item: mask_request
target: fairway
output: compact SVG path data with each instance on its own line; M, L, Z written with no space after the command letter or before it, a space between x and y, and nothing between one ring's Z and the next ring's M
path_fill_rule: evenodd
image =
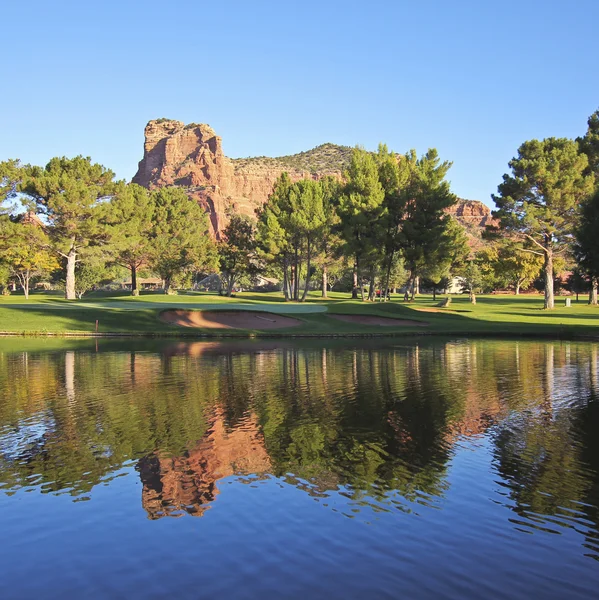
M332 293L328 299L323 299L318 292L312 292L304 303L285 302L278 293L240 293L234 299L206 293L191 293L172 296L149 294L139 297L119 295L93 294L81 301L67 301L52 294L36 293L27 301L17 294L0 299L0 333L30 335L95 334L97 320L99 334L224 337L258 337L263 336L286 337L321 337L404 335L486 336L535 336L559 339L572 338L599 339L599 307L588 305L582 296L578 303L573 298L571 307L565 307L565 298L558 298L554 311L542 310L542 297L538 295L480 295L476 306L470 303L467 295L454 295L448 308L439 308L440 297L434 300L428 295L421 295L413 302L404 302L398 294L387 303L352 300L349 293ZM236 311L269 313L297 319L299 323L273 331L263 319L250 319L251 328L216 329L199 319L183 328L160 317L168 310L187 311Z
M137 300L125 301L113 300L104 302L68 301L52 301L41 303L30 302L26 303L11 303L9 307L21 310L37 310L41 307L45 310L103 310L135 311L153 309L165 310L171 306L165 302ZM290 314L315 313L326 312L326 306L315 304L288 304L276 303L262 304L254 302L231 302L218 305L218 310L246 310L250 308L254 311L263 311ZM214 309L216 303L202 302L175 302L171 304L179 309L202 310Z

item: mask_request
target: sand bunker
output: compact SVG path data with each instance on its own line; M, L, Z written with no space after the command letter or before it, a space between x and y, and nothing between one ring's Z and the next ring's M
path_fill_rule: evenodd
M368 315L342 314L329 314L328 316L341 321L357 324L366 325L389 326L393 326L397 327L402 326L427 326L429 323L411 320L406 320Z
M247 329L258 330L287 328L300 325L303 321L290 317L266 312L229 310L217 311L204 311L182 310L166 310L160 314L160 319L164 322L185 327L216 329Z

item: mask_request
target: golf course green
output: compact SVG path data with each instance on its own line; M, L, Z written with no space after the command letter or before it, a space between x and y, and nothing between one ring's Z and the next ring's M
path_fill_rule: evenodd
M352 300L346 293L332 293L330 298L324 300L316 292L303 303L287 303L277 294L240 293L231 298L205 293L190 293L173 296L149 293L135 298L117 294L94 293L80 301L66 301L56 293L35 293L27 300L18 294L0 298L0 330L1 334L32 335L95 335L96 331L101 335L150 335L192 337L269 337L402 335L533 336L560 338L599 338L599 307L587 305L584 296L567 308L564 298L558 298L556 310L542 310L543 303L541 295L482 295L474 306L465 295L453 296L450 306L439 308L440 297L434 300L428 295L419 296L414 302L405 302L398 296L385 303L377 302L371 303ZM276 321L266 316L257 319L250 325L240 327L238 318L233 326L194 327L195 318L184 327L163 317L172 310L179 312L202 311L202 315L214 315L222 311L251 312L255 311L290 317L287 321L281 317L282 324L294 322L292 327L266 328L269 321Z

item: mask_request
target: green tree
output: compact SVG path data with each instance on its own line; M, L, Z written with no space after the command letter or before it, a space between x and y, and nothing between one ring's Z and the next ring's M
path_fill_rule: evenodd
M479 263L474 259L469 259L462 267L459 271L459 276L462 281L462 289L464 292L468 292L471 303L476 305L476 295L481 289L485 281L485 277Z
M78 299L81 299L86 293L94 289L99 285L108 283L113 279L114 275L111 269L107 268L103 259L99 257L95 257L82 263L78 263L76 269L75 291Z
M339 234L339 226L340 222L338 208L341 185L338 179L332 176L326 176L318 182L322 188L324 221L317 238L318 250L316 261L321 271L321 285L322 297L326 298L328 294L329 277L332 273L333 278L338 278L342 269L343 259L340 255L341 253L342 240Z
M465 231L461 224L457 222L454 218L450 218L445 229L442 233L438 243L433 249L431 253L426 256L423 265L422 276L429 280L432 285L433 291L433 299L436 299L436 293L437 287L445 281L449 280L454 272L458 271L464 266L468 259L470 254L470 248L468 244L468 239Z
M395 265L400 264L396 259L398 253L401 249L401 233L406 210L406 206L409 199L405 192L409 187L411 179L415 172L416 156L414 150L403 156L397 156L394 152L389 152L386 145L380 144L375 158L378 166L379 180L384 192L384 227L385 231L384 248L384 280L381 287L387 291L390 287L392 275ZM387 294L381 293L381 299L387 299ZM405 273L402 260L401 274Z
M581 218L578 226L576 229L576 240L574 253L581 267L588 276L590 280L591 287L589 299L589 304L597 305L597 291L599 279L599 189L581 206Z
M599 110L596 110L589 118L587 122L588 126L586 134L582 137L576 138L579 145L580 151L586 155L588 159L588 169L594 174L596 178L599 178Z
M322 234L322 230L326 222L323 200L323 187L319 182L312 180L300 180L291 187L289 193L289 213L283 222L288 226L291 237L295 240L295 249L304 247L306 263L306 273L303 293L300 301L305 301L307 294L312 273L312 261L315 251L316 241ZM299 266L296 266L295 288L294 299L299 300Z
M234 287L241 277L255 274L257 270L255 228L253 224L247 217L239 215L233 215L229 223L222 233L222 239L218 244L218 250L221 278L225 285L225 294L230 297Z
M538 276L543 266L542 257L537 254L532 252L520 242L508 239L504 239L498 245L493 263L498 281L513 287L516 295L519 295L521 288L529 286Z
M324 201L325 187L320 182L306 179L291 184L288 174L284 173L275 184L273 192L259 213L258 236L265 256L279 263L284 279L283 285L286 300L292 298L297 301L306 299L311 277L314 271L313 260L320 250L318 242L323 240L323 232L327 224ZM300 299L300 284L302 273L305 273L303 294Z
M138 270L149 263L152 249L152 234L154 210L154 197L144 188L135 184L120 184L110 202L105 205L106 215L112 250L113 261L129 270L131 275L131 292L133 296L139 295L137 276Z
M414 299L416 279L429 267L433 257L439 257L445 251L450 250L454 232L449 231L451 219L446 210L457 202L456 196L451 192L449 183L445 178L452 163L447 161L441 162L436 149L429 149L427 153L418 160L414 160L415 153L411 152L413 173L408 184L403 192L406 197L406 208L401 230L401 245L406 267L410 274L409 287ZM458 244L458 238L454 239Z
M115 188L113 172L99 164L93 163L89 157L78 156L72 159L64 158L53 158L44 168L26 165L20 169L18 191L25 194L45 220L52 251L66 261L66 277L65 298L76 299L75 266L82 258L88 248L105 243L107 235L106 229L101 218L101 203L111 195Z
M217 258L214 244L209 235L209 227L206 215L198 203L188 197L182 189L174 187L164 187L151 193L154 206L152 236L151 265L164 281L164 289L166 294L170 293L175 278L189 273L192 269L210 271L216 269Z
M372 154L360 148L355 148L352 154L350 165L346 175L347 182L340 197L339 214L341 219L342 233L345 243L346 251L354 257L354 262L352 298L358 298L358 284L363 301L364 300L363 285L361 274L362 261L367 259L369 253L373 252L380 242L379 229L385 208L383 204L385 193L379 179L378 166Z
M9 269L11 276L15 277L23 290L26 299L29 298L30 285L32 280L50 272L60 267L54 255L48 250L49 244L48 236L42 227L29 223L17 222L12 224L10 239L10 244L2 254L2 259Z
M526 142L520 146L517 157L508 162L512 173L503 175L503 181L498 187L498 194L491 196L499 209L494 214L499 218L503 227L508 231L531 243L538 255L543 257L544 289L545 294L544 305L546 309L554 308L553 264L555 255L566 251L570 246L580 203L592 192L593 176L586 173L588 162L586 155L579 153L577 142L563 138L549 138L541 141L535 140Z
M281 272L283 277L283 288L285 301L289 301L292 296L292 266L293 262L291 241L288 231L284 228L283 223L288 206L289 191L292 183L288 174L284 172L276 181L267 202L257 211L258 220L257 229L257 240L260 255L267 263L276 276Z

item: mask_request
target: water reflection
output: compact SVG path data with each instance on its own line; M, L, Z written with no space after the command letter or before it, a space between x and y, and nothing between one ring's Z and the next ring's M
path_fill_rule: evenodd
M130 461L134 461L142 484L141 503L150 519L186 514L201 516L217 497L219 479L233 475L269 475L282 478L319 498L340 492L360 505L407 509L420 504L440 506L452 483L452 460L457 450L474 441L488 442L491 469L497 484L492 499L512 510L511 526L525 532L538 530L558 532L570 527L584 535L586 551L596 559L599 555L599 474L597 346L591 344L514 342L466 342L314 347L301 348L269 341L259 344L169 343L157 352L89 352L85 351L0 353L0 487L7 495L27 490L84 496Z

